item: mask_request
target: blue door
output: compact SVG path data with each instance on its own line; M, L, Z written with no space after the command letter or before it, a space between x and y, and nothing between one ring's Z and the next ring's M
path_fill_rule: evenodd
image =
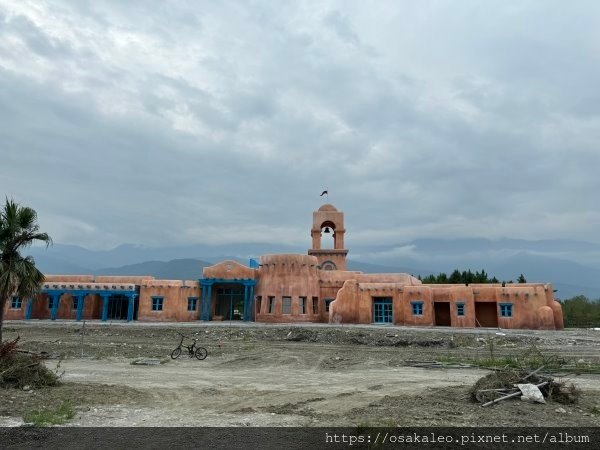
M378 323L383 324L389 323L389 324L393 323L392 316L392 299L388 297L373 297L373 311L374 323Z

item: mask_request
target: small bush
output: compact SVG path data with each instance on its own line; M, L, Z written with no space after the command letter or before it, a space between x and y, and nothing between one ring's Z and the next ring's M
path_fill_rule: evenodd
M32 423L37 426L52 425L58 425L63 424L69 420L73 419L75 416L75 412L70 402L63 402L57 409L46 409L30 411L25 414L23 418L26 423Z
M14 353L0 358L0 387L5 388L9 387L18 388L22 388L26 386L37 388L47 386L55 386L60 383L59 376L57 373L47 368L39 358L26 354Z

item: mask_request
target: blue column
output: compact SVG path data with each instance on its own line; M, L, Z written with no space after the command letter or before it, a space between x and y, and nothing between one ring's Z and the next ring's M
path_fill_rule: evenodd
M137 294L130 294L129 297L128 312L128 316L127 320L128 322L133 320L134 316L134 306L136 295Z
M198 320L203 320L204 312L204 306L205 300L206 288L205 286L201 284L201 292L199 309L199 313Z
M247 321L253 321L255 320L254 313L254 284L251 284L249 288L250 292L249 297L249 308L248 310L249 312Z
M211 282L208 286L207 292L206 305L205 319L203 319L209 321L211 320L212 300L212 284Z
M248 320L249 306L249 287L245 282L244 284L244 309L243 320L246 321Z
M78 300L77 307L77 313L76 318L77 322L82 320L84 304L85 299L87 294L82 294L77 296Z
M110 294L108 293L104 293L100 294L103 300L102 315L102 321L107 321L108 313L108 307Z
M54 294L50 294L53 299L53 303L51 311L51 320L56 320L61 296L62 296L62 293L58 293Z
M31 297L28 301L26 309L25 319L28 320L30 320L32 315L33 301L35 300L32 298Z
M212 281L205 280L201 280L202 290L202 299L200 320L208 321L211 319L212 299Z

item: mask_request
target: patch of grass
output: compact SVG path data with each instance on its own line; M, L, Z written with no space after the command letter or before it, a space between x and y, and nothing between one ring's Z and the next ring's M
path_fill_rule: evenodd
M598 406L593 406L590 411L592 415L599 415L600 417L600 407Z
M55 425L60 425L65 423L75 417L75 412L71 403L66 401L56 408L36 410L30 411L24 414L23 418L26 423L31 423L36 426Z

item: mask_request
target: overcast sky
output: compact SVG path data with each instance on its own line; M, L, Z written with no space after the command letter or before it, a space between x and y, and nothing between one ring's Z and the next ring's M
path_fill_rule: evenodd
M124 242L154 246L194 243L273 242L309 245L312 212L325 201L318 195L327 187L330 202L346 213L347 244L396 244L420 237L558 238L600 241L600 2L596 1L352 1L84 1L0 0L0 193L38 210L40 224L57 242L107 249Z

